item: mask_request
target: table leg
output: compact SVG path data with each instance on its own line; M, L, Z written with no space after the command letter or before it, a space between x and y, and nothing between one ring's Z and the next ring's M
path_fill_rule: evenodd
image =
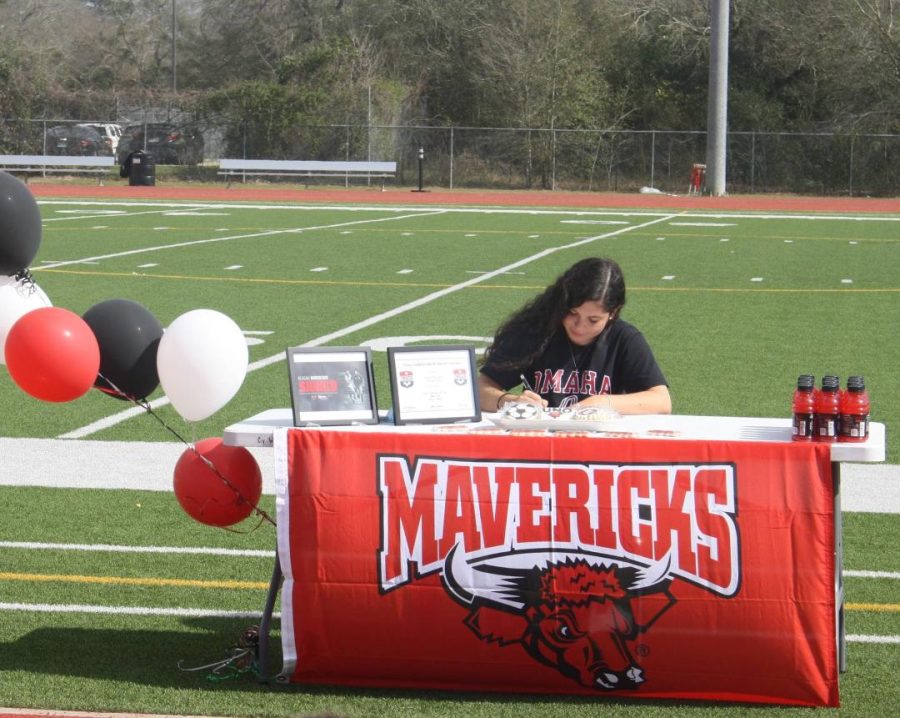
M259 673L258 682L263 683L268 683L270 676L269 645L269 637L271 621L278 593L280 589L283 575L281 570L279 557L276 549L274 566L268 590L264 611L260 622L258 647L259 653L258 659Z
M834 561L835 581L836 637L837 655L839 672L847 672L847 657L844 618L843 560L843 538L842 531L840 462L831 462L834 499Z

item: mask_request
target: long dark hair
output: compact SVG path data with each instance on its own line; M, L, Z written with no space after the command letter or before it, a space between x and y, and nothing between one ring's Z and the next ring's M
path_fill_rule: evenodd
M626 293L624 277L620 267L613 259L594 257L581 260L570 267L540 294L508 318L497 330L492 344L485 353L485 361L490 361L495 352L495 364L504 368L521 368L529 365L533 359L544 351L555 333L559 330L562 320L570 310L592 300L598 302L612 315L611 322L616 318L625 303ZM514 356L510 353L523 346L529 347L524 355Z

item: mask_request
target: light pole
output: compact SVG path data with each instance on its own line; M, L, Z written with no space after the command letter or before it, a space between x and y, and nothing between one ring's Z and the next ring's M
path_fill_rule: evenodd
M171 53L172 75L172 89L173 95L177 94L177 78L176 45L176 7L175 0L171 0Z
M710 50L708 117L707 125L706 172L706 184L709 194L720 197L726 193L727 129L728 69L729 27L729 0L710 0L710 25L711 29Z

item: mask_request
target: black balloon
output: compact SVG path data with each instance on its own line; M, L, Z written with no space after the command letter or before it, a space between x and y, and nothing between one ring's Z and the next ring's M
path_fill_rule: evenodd
M28 268L36 255L41 241L41 222L40 213L36 202L28 187L23 182L7 172L0 171L0 275L12 276Z
M156 389L159 384L156 358L159 343L163 333L162 327L156 318L143 306L133 301L122 299L114 299L101 302L90 308L82 317L95 334L100 350L100 370L95 386L109 395L125 400L144 399Z

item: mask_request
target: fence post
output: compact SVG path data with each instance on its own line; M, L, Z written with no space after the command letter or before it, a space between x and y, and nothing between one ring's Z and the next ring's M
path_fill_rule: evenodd
M43 119L42 123L43 137L43 144L44 150L43 154L46 155L47 153L47 121ZM47 176L46 167L45 171L41 173L43 178Z
M653 188L655 187L655 146L656 130L651 131L651 157L650 180L650 187Z
M349 123L346 125L345 144L345 160L348 161L350 160L351 132L351 126ZM349 173L345 175L345 187L350 187L349 178Z
M372 161L372 92L371 83L369 83L367 89L367 161Z
M529 128L526 133L525 146L527 150L526 155L526 162L524 170L524 187L530 189L533 184L533 155L532 130Z
M455 138L453 125L450 129L449 156L450 154L449 181L449 187L452 191L454 184L454 138Z
M751 156L750 179L750 187L751 193L755 193L755 147L756 133L755 130L751 133Z
M557 131L554 127L551 131L551 190L556 191L556 171L557 149Z
M850 140L849 172L849 187L848 189L850 198L853 196L853 185L854 163L854 144L855 136L851 135Z

